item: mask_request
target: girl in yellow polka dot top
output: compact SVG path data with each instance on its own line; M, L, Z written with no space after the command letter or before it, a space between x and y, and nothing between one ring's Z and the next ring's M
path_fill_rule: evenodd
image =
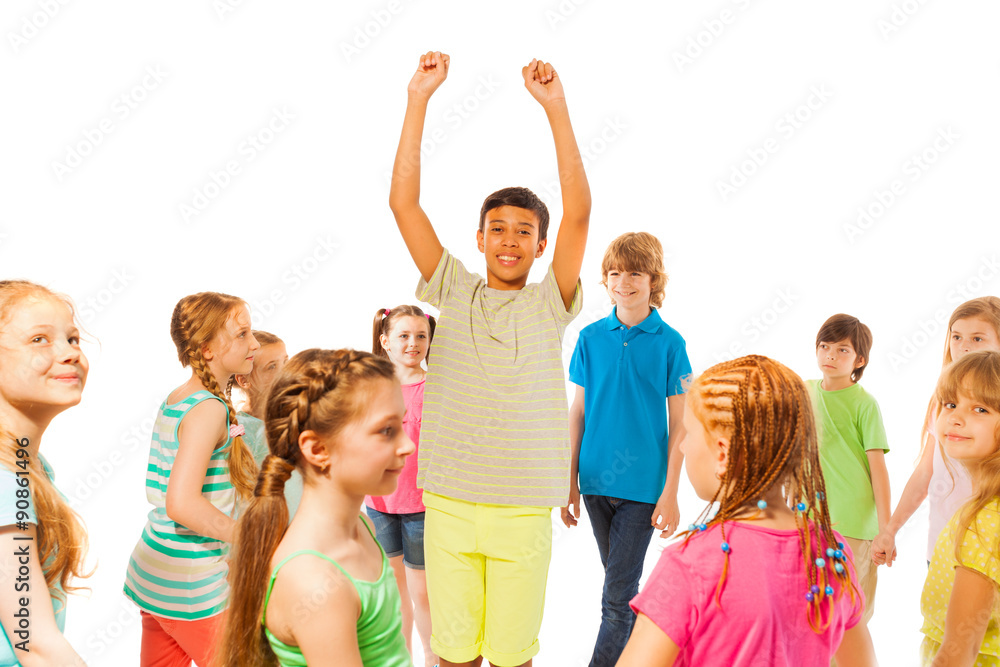
M949 665L1000 665L1000 475L1000 351L983 351L968 354L944 369L936 390L939 412L935 425L936 435L943 448L947 467L962 465L969 472L973 488L972 498L955 513L937 540L921 597L921 610L925 620L921 630L925 636L921 649L923 664L938 667Z

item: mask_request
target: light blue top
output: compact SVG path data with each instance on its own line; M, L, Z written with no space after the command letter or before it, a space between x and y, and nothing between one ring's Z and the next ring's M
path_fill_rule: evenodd
M690 377L691 369L683 337L662 320L656 309L642 322L628 329L618 320L615 307L607 318L590 324L581 331L570 363L569 376L571 381L585 389L585 426L579 458L579 480L581 493L655 504L662 493L666 478L668 458L668 428L667 397L685 393L684 381Z
M17 524L16 491L21 488L17 482L18 476L12 471L0 465L0 526L8 526ZM0 665L6 667L20 664L15 655L15 650L11 644L5 630L0 625ZM48 589L51 596L56 623L61 633L64 629L65 623L66 604L54 596L58 594L65 596L57 584L56 588ZM29 495L27 509L23 510L28 514L27 523L38 524L33 500ZM47 476L54 482L54 472L44 457L39 453L38 458ZM3 595L27 595L28 592L3 591ZM37 557L37 541L33 542L24 542L32 547L32 551ZM36 582L28 582L34 590ZM39 585L45 585L43 580ZM29 488L31 484L29 475Z

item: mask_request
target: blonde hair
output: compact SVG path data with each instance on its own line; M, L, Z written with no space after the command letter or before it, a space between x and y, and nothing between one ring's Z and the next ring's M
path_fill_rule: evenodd
M201 292L181 299L176 305L171 318L170 332L183 368L189 366L208 390L225 402L228 413L228 422L230 426L238 424L236 411L230 399L230 391L234 380L231 376L224 391L208 367L201 351L224 328L227 321L239 307L246 305L244 301L234 296L212 292ZM228 449L227 458L230 480L238 496L244 500L250 497L258 470L251 451L240 437L233 437Z
M662 304L666 285L669 278L664 266L662 245L656 237L645 232L623 234L613 240L606 250L602 262L602 285L607 286L607 277L609 272L615 270L626 272L637 271L650 275L650 305L658 309Z
M371 382L380 379L395 380L394 370L390 361L362 351L309 349L296 354L283 368L271 387L266 405L265 426L270 453L263 462L250 504L239 520L232 550L230 572L231 596L218 664L254 667L277 664L262 627L263 606L272 558L287 529L289 518L283 487L294 469L304 466L299 447L299 435L310 429L326 439L335 438L343 428L359 417L366 404L365 397Z
M37 520L38 560L43 570L47 587L60 601L66 601L63 591L70 592L82 589L71 585L72 579L89 577L92 572L83 572L87 546L87 535L80 516L71 508L44 471L39 457L35 456L29 462L31 499L34 505ZM9 322L13 311L23 302L30 299L51 299L66 305L75 320L75 309L68 297L54 292L43 286L23 280L1 280L0 285L0 328ZM17 438L0 424L0 465L13 472L21 470L17 453L19 447Z
M756 502L775 486L784 487L786 498L792 506L803 504L806 510L796 512L795 517L808 582L803 591L816 583L823 591L827 584L827 569L815 567L816 558L826 556L826 548L839 548L831 525L819 455L817 432L811 401L806 388L800 377L782 364L763 356L751 355L712 366L696 379L689 388L687 403L707 432L722 434L729 438L728 464L715 495L698 519L705 528L719 523L725 541L725 523L757 512ZM810 626L819 634L829 625L831 615L822 611L822 599L833 605L830 596L818 595L808 604L807 613ZM832 562L833 576L842 583L838 596L848 589L853 602L855 593L848 567L837 573ZM721 606L720 595L728 573L729 552L725 552L724 567L716 589L716 604ZM719 502L718 513L708 519L712 505ZM689 540L696 533L690 530L684 533Z
M1000 351L983 350L969 353L947 367L940 377L935 392L935 399L939 411L945 402L956 402L961 393L987 406L996 413L1000 415ZM997 543L987 544L973 525L975 518L984 507L1000 498L1000 423L994 434L994 451L980 461L965 466L976 473L977 481L975 494L958 510L958 534L955 538L955 557L961 563L960 553L965 531L972 530L995 557L1000 558L1000 547ZM947 456L943 450L942 455L948 460Z

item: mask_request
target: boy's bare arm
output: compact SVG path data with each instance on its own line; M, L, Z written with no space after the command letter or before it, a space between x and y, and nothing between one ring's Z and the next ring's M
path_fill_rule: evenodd
M679 527L680 513L677 500L680 478L683 467L683 452L679 449L686 433L683 423L683 417L685 405L685 393L667 397L668 415L668 469L664 488L656 504L651 521L655 528L662 531L659 537L670 538Z
M884 451L880 449L866 451L871 473L872 486L880 531L884 529L890 517L891 511L891 500L889 476L885 462Z
M443 253L443 249L430 221L419 204L420 186L420 146L429 98L446 77L450 63L449 55L439 52L429 52L422 56L416 72L408 85L408 101L401 135L394 163L390 191L389 204L408 250L423 278L429 281Z
M582 159L571 124L561 81L551 64L534 59L522 71L526 88L545 110L554 137L562 196L563 214L553 255L553 269L565 307L569 309L575 292L585 251L591 208L591 194Z

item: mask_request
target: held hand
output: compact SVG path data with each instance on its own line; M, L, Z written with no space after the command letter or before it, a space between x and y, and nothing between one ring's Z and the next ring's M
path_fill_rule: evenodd
M531 95L544 107L552 103L565 100L564 91L560 80L556 72L550 63L545 63L534 58L527 66L522 68L522 74L525 82L525 86Z
M876 537L873 542L871 552L873 562L877 565L887 564L890 568L896 556L895 537L887 531L883 530Z
M563 522L568 528L577 525L580 514L580 493L577 484L572 484L567 506L561 508L561 517ZM572 506L572 511L569 510Z
M450 56L437 51L429 52L421 57L417 70L408 85L408 93L421 95L429 98L446 78L450 62Z
M662 531L660 535L661 538L668 538L672 536L677 529L679 524L680 518L679 506L675 497L669 497L661 495L655 506L651 520L651 524L658 530Z

